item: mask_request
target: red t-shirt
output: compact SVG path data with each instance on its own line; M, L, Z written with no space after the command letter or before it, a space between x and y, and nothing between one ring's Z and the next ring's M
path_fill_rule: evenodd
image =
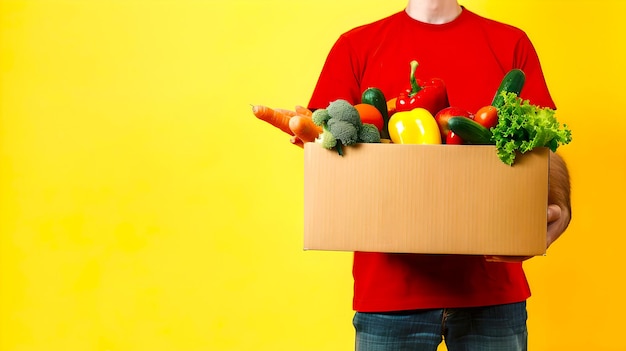
M379 87L389 100L409 87L410 61L416 60L420 63L416 73L417 78L427 79L435 77L442 78L446 83L450 104L475 112L482 106L489 105L504 75L512 68L521 68L526 74L526 82L521 95L533 104L555 108L547 87L535 49L526 34L517 28L484 18L464 9L455 20L446 24L436 25L419 22L411 18L403 11L373 23L355 28L341 35L329 53L309 104L310 108L326 108L330 102L342 98L354 104L359 103L362 92L369 87ZM434 308L483 306L523 301L530 296L530 291L521 263L489 263L481 256L400 254L355 252L353 268L354 284L354 309L363 312L374 312Z

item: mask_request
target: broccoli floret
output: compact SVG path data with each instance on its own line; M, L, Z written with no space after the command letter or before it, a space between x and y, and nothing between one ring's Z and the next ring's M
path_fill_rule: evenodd
M381 141L380 133L376 126L372 124L366 123L361 126L359 130L359 141L366 143L380 143Z
M347 122L353 125L358 128L362 123L358 112L355 107L345 100L339 99L331 102L327 108L327 112L330 116L331 119L334 119Z
M319 137L317 141L320 142L321 146L327 149L334 149L337 144L337 140L333 134L325 127L324 127L322 132Z
M331 117L326 109L318 109L313 112L312 116L312 120L315 124L319 126L323 126Z
M356 108L347 101L339 99L330 103L327 109L319 109L314 112L312 116L313 122L317 125L323 127L323 131L316 141L320 143L322 147L329 149L336 149L339 154L343 156L342 145L348 146L359 142L364 142L373 143L380 142L380 134L377 128L372 124L363 124Z
M358 140L358 131L357 127L350 123L342 120L338 120L332 117L327 123L328 129L342 144L347 146L355 144Z

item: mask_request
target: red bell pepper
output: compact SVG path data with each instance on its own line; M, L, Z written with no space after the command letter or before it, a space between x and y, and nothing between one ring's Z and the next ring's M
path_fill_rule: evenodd
M415 78L415 72L418 65L418 61L411 61L411 68L410 81L411 87L404 92L400 93L396 102L396 111L409 111L418 107L426 109L434 115L441 110L449 106L449 104L446 87L443 80L438 78L434 78L424 81Z

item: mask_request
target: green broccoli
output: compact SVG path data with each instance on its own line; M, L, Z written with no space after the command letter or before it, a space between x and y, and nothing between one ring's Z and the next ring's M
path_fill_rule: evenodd
M374 125L368 124L363 124L356 109L348 101L339 99L331 102L326 109L318 109L312 114L312 119L315 124L323 127L323 131L318 139L324 148L330 149L335 148L340 155L343 155L342 145L348 146L360 142L380 142L380 134L378 130Z
M357 126L353 125L346 121L333 118L331 118L327 123L328 130L336 137L338 141L347 146L355 144L358 140L358 131Z
M326 109L318 109L313 112L312 116L312 120L316 125L320 126L324 126L329 119L330 119L330 115Z
M329 131L326 125L324 125L323 130L323 131L318 138L318 142L320 142L322 147L326 148L327 149L332 149L336 147L337 145L337 140L335 136Z
M344 121L349 123L354 126L358 128L362 123L358 112L355 107L345 100L340 99L335 101L331 102L327 108L328 113L332 119Z
M381 138L380 133L375 125L366 123L362 125L359 131L359 141L367 143L381 143Z

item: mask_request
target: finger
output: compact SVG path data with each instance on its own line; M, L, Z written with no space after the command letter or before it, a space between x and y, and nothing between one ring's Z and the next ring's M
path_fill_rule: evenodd
M531 256L500 256L486 255L484 259L488 262L509 263L517 263L522 262L531 258L533 257Z

